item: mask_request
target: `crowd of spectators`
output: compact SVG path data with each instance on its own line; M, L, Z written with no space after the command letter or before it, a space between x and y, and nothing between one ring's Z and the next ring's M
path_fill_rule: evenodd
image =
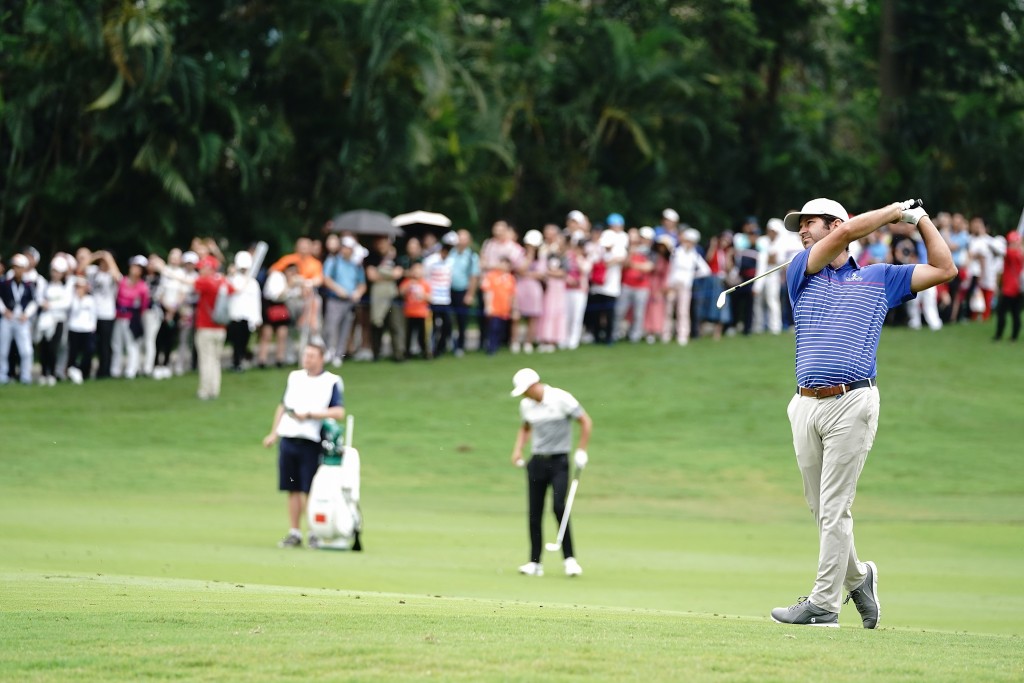
M134 255L120 263L108 250L60 252L46 260L32 247L0 260L0 385L15 381L51 386L64 379L79 384L90 379L151 377L157 380L199 369L201 398L216 398L222 362L235 371L294 363L308 338L322 338L328 350L327 363L338 368L343 362L460 356L468 352L549 353L572 350L583 344L672 343L684 346L701 337L782 333L792 326L783 271L777 271L733 292L721 310L715 304L721 292L786 262L803 247L776 217L762 226L751 216L734 228L707 234L681 222L677 211L665 208L657 225L630 227L623 215L613 213L596 226L580 211L571 211L564 222L522 232L503 220L495 222L479 249L467 229L436 234L428 230L404 239L331 233L297 239L294 252L267 263L254 263L254 246L237 251L228 262L220 245L210 238L194 238L187 250L173 249L166 255ZM936 330L948 323L989 320L995 306L997 324L993 339L1001 339L1009 319L1011 340L1019 337L1021 308L1021 238L1015 230L1004 236L991 236L983 218L939 212L934 221L950 246L961 276L890 312L887 324ZM924 245L911 225L894 224L849 249L858 263L925 263ZM213 308L220 293L229 298L229 319L217 320Z

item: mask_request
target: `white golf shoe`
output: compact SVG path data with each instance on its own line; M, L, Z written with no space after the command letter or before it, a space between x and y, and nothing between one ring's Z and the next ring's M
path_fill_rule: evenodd
M543 568L541 564L536 562L528 562L518 568L519 573L530 576L544 576Z
M571 577L580 576L583 572L582 568L573 556L564 560L564 564L565 574Z

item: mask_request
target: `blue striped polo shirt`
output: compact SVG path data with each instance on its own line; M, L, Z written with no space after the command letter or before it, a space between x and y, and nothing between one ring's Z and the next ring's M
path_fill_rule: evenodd
M910 288L914 265L871 264L862 268L851 258L837 270L828 264L818 273L806 274L810 247L795 257L787 272L787 284L796 330L796 377L798 385L805 387L819 387L850 383L876 377L876 354L883 323L888 310L916 297Z

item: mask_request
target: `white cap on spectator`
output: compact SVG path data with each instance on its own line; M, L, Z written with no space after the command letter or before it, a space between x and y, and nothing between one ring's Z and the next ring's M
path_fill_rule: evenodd
M28 268L30 264L29 258L23 254L19 253L13 255L10 262L11 266L14 267Z
M241 270L247 270L251 268L253 264L253 256L247 251L238 251L234 257L234 263L235 267Z
M655 232L653 228L649 226L644 226L639 229L639 235L642 239L649 240L653 240L655 236Z
M182 256L182 262L185 264L198 264L199 258L197 253L193 251L186 251Z
M768 231L772 231L777 232L781 234L785 231L785 226L782 220L778 218L770 218L767 222L766 227Z
M130 265L137 265L143 268L148 267L148 258L143 255L136 255L130 259Z
M575 221L580 223L584 223L586 219L584 214L578 210L571 210L567 216L567 220L571 221Z
M350 235L346 235L341 238L340 243L342 247L354 249L358 246L358 242L355 238Z
M449 231L443 235L441 240L444 245L452 246L456 246L459 241L458 234L453 231Z
M666 208L662 213L663 218L674 222L678 222L680 218L678 213L674 209Z
M66 273L68 270L68 266L67 262L63 256L58 255L51 260L50 269L58 273Z
M697 229L690 227L683 231L681 237L682 239L696 244L700 242L700 233Z
M523 243L528 246L539 247L543 242L543 235L537 230L533 229L526 232L523 238Z

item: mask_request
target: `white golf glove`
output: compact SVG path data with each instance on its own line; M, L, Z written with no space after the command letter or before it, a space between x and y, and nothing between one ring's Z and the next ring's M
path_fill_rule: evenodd
M576 449L574 456L574 463L576 468L580 470L584 469L588 462L588 455L586 451L582 449Z
M910 199L899 203L901 210L901 221L911 224L916 226L919 220L927 214L922 204L915 207L920 200Z

